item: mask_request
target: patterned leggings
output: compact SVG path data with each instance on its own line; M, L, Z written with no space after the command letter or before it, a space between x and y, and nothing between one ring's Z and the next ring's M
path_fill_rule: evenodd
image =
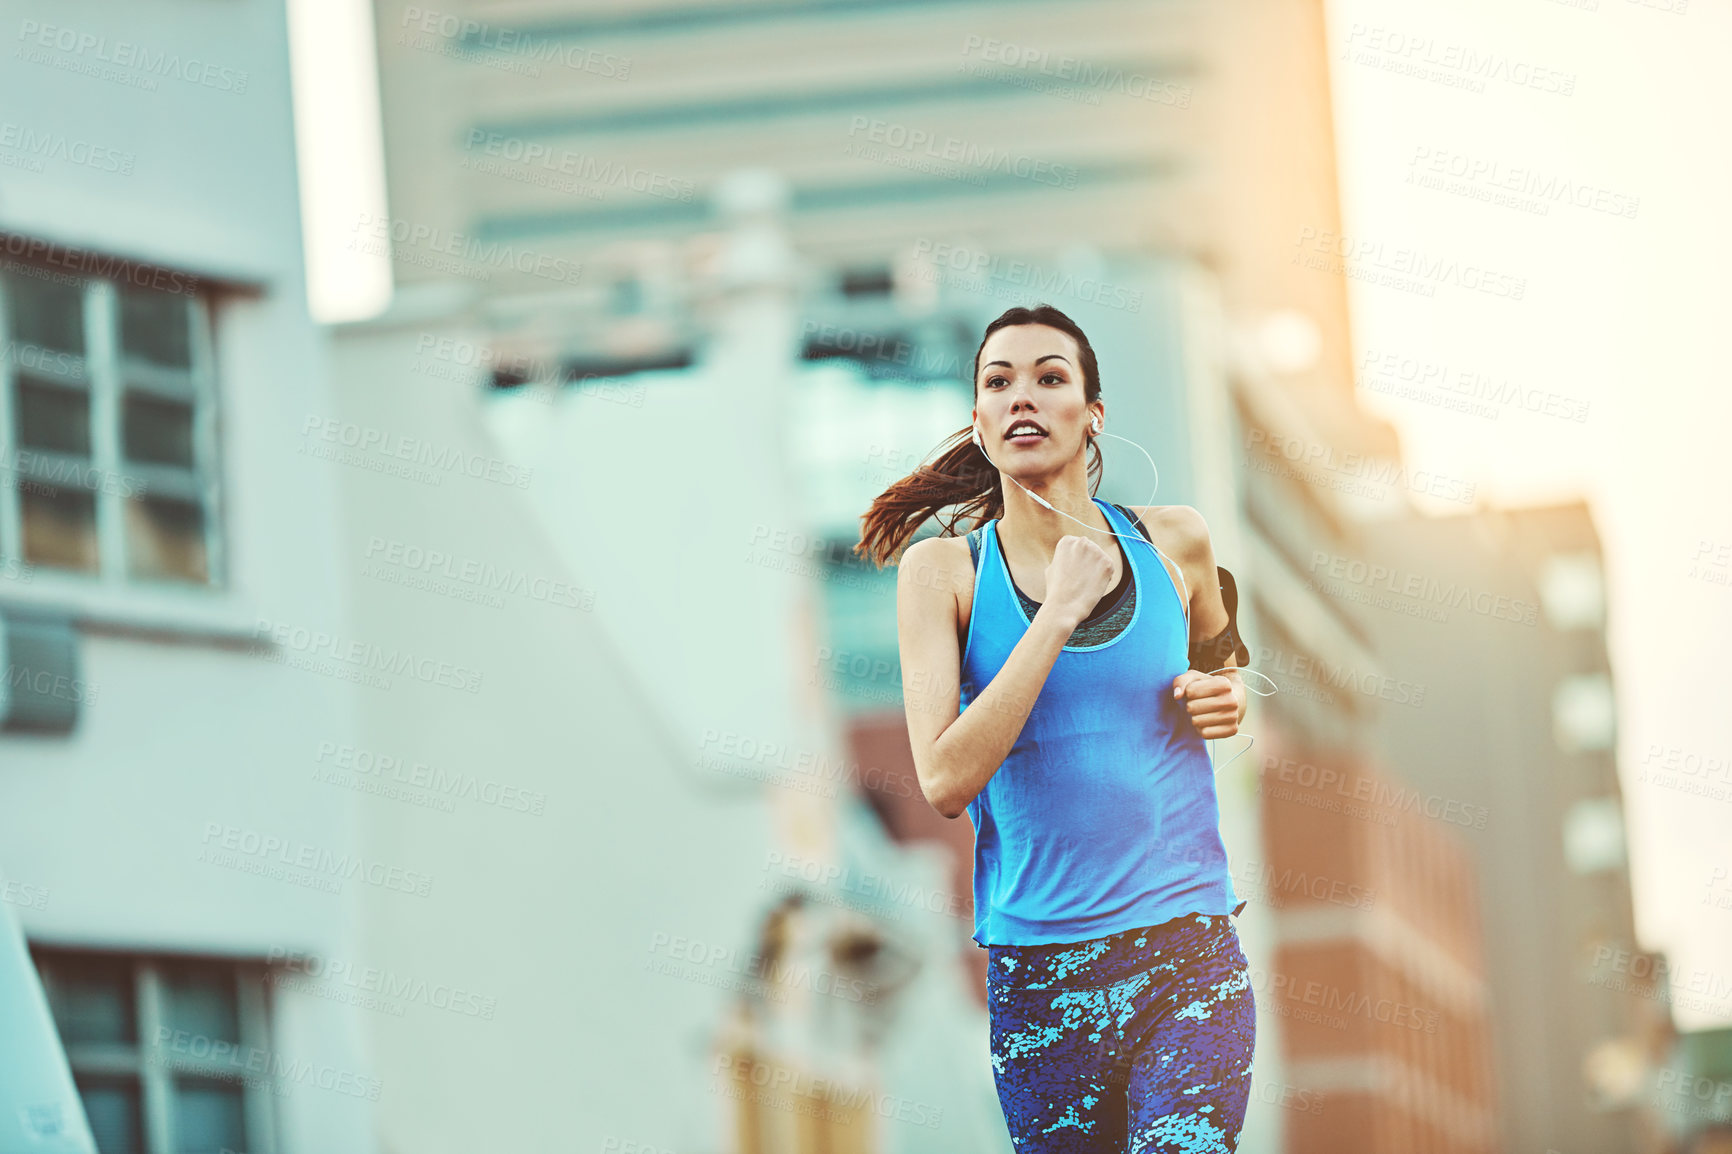
M988 991L991 1053L999 1097L1017 1154L1216 1154L1236 1151L1249 1097L1256 1024L1248 964L1228 915L1188 914L1155 926L1076 943L989 946Z

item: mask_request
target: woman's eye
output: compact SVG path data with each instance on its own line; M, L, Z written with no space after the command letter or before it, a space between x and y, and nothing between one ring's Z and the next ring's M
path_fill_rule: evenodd
M1059 383L1063 383L1063 379L1062 375L1055 373L1049 373L1042 377L1043 382Z

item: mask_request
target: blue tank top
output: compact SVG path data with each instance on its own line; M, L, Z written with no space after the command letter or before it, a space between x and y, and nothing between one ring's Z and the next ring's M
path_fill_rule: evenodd
M1219 811L1212 764L1182 702L1172 699L1172 681L1189 667L1183 605L1167 569L1125 516L1095 497L1112 530L1120 534L1137 593L1134 616L1124 629L1104 643L1062 649L1011 751L966 810L975 828L973 941L982 946L1076 942L1152 925L1189 913L1237 914L1245 904L1236 897L1219 828ZM974 578L974 596L961 670L960 702L962 710L989 685L1031 624L1002 557L995 520L987 526Z

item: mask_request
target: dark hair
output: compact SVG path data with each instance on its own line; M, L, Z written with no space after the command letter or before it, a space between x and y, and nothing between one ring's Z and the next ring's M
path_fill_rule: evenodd
M894 558L926 520L948 507L957 506L945 523L945 535L954 537L959 518L973 517L970 529L1000 515L1004 504L999 471L971 438L972 426L967 426L939 443L938 456L888 487L862 516L862 535L852 551L881 567ZM974 358L974 390L978 392L979 357L988 338L1001 328L1020 325L1044 325L1071 335L1079 348L1086 403L1097 401L1101 392L1097 359L1087 337L1070 317L1048 304L1032 307L1012 307L987 324ZM1099 448L1090 440L1088 470L1091 495L1098 485L1101 463Z

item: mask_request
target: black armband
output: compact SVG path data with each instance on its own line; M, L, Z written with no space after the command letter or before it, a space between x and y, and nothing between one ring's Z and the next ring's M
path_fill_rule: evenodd
M1213 638L1190 642L1190 668L1203 673L1211 673L1231 664L1241 668L1249 667L1250 654L1239 634L1236 620L1237 600L1236 585L1230 571L1218 566L1217 571L1220 589L1229 620L1228 626Z

